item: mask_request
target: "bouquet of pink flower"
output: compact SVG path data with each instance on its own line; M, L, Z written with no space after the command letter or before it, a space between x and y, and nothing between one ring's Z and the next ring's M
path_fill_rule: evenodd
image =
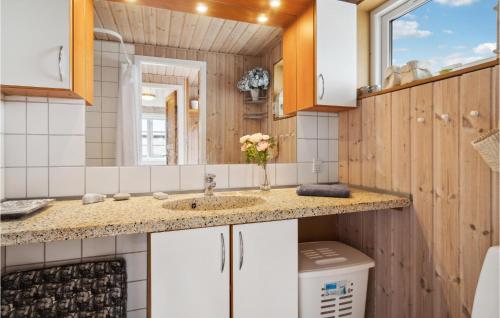
M269 136L261 133L257 133L252 135L246 135L240 138L241 147L241 151L246 153L247 161L248 162L254 163L260 166L265 166L268 160L272 159L273 155L273 150L276 145L275 139Z

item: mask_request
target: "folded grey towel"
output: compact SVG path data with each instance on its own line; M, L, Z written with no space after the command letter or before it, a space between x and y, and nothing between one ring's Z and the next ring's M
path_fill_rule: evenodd
M351 192L347 185L341 184L304 184L306 185L301 185L297 187L297 195L302 196L310 196L329 197L348 198L351 196Z

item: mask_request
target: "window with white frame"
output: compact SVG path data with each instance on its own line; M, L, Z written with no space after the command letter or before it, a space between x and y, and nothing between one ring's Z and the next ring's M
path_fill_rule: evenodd
M497 0L392 0L372 12L372 81L380 84L383 71L386 67L393 65L401 66L412 60L418 60L426 63L431 72L435 74L450 67L458 68L492 59L496 56L495 51L497 47L497 13L494 8L497 4Z
M141 123L142 158L143 163L147 164L161 163L165 164L167 152L166 145L166 119L164 114L149 114L143 113Z

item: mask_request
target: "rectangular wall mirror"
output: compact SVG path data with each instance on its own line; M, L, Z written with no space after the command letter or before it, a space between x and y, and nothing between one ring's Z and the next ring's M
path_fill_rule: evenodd
M121 45L117 38L109 34L95 33L95 93L96 105L87 108L86 141L86 165L92 166L196 165L201 164L237 164L246 162L245 155L241 152L240 137L259 132L274 137L278 144L278 150L274 163L296 163L296 119L283 116L283 85L282 36L283 30L279 27L228 20L157 8L151 8L135 4L122 4L99 0L95 6L95 27L109 29L116 32L122 37L125 44ZM240 80L249 70L260 68L269 74L268 83L256 91L241 91ZM148 12L158 17L168 15L170 19L169 28L163 30L156 25L153 29L131 17L136 11ZM109 23L109 16L119 23Z

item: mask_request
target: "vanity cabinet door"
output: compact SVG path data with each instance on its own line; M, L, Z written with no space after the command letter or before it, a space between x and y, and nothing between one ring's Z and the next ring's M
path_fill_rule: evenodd
M156 318L229 318L230 309L229 226L158 233L150 234L150 318Z
M71 89L70 54L72 49L70 44L71 36L71 0L2 0L1 21L1 85L47 88Z
M233 318L289 318L298 317L298 235L297 220L287 220L274 222L247 224L234 226L232 230L233 242Z

